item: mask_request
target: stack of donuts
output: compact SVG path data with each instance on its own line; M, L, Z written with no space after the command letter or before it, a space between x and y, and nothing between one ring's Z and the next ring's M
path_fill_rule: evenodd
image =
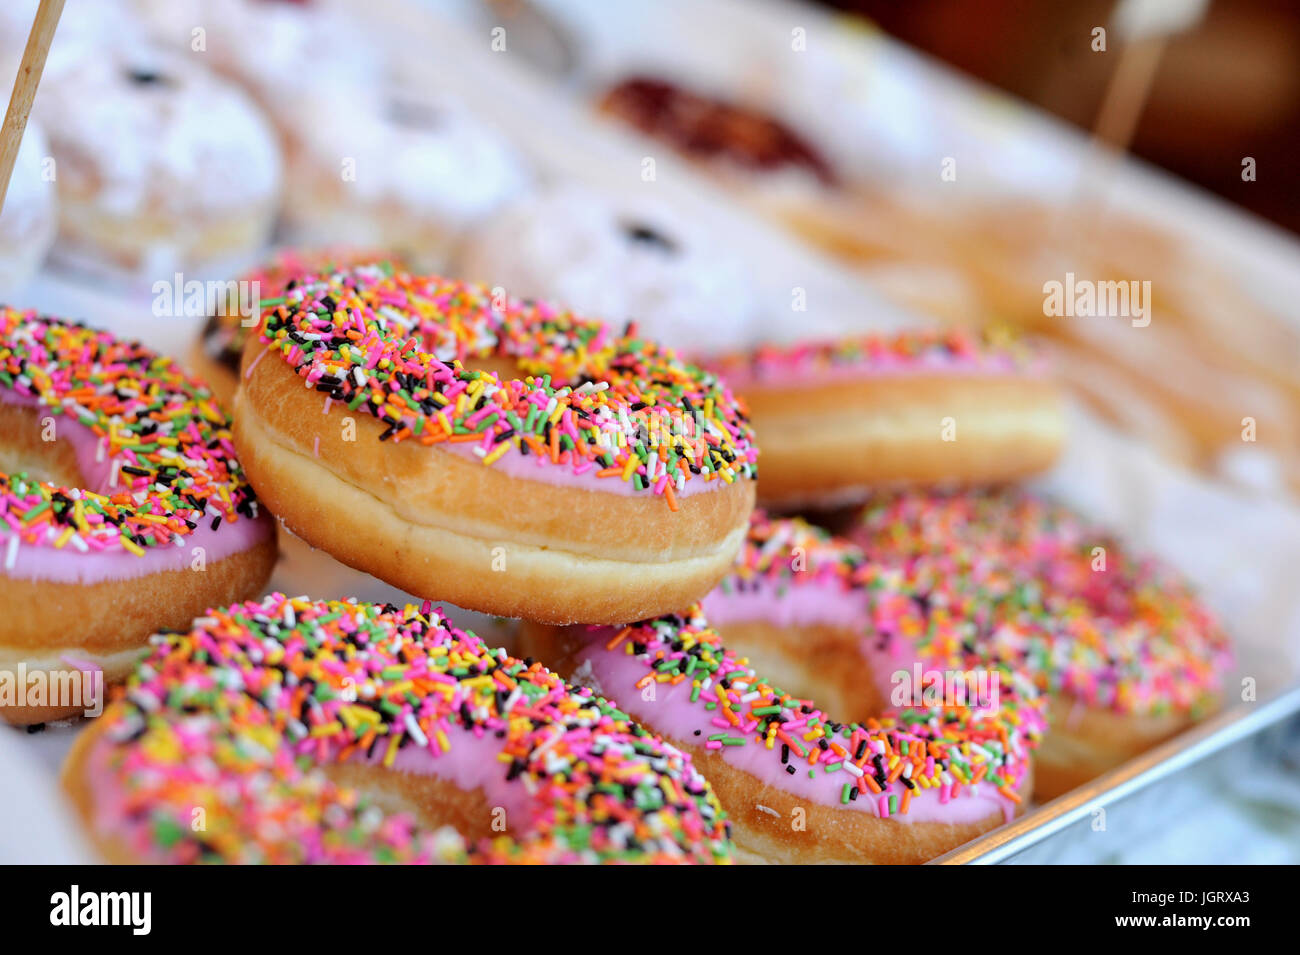
M1050 370L1025 343L925 332L706 355L692 363L639 332L494 288L411 271L394 256L339 250L284 254L249 275L261 285L256 322L221 309L195 344L211 386L137 344L36 312L5 309L0 327L0 412L7 414L0 503L0 589L15 621L0 644L0 673L49 673L47 699L0 708L7 721L28 725L88 711L57 696L59 674L109 686L69 754L63 781L95 847L109 860L160 862L925 862L1185 727L1218 705L1231 652L1221 631L1177 576L1057 506L1001 484L1051 464L1063 436ZM276 549L275 527L413 596L405 606L265 591ZM519 619L512 652L491 646L453 621L462 609ZM791 510L852 504L838 537Z

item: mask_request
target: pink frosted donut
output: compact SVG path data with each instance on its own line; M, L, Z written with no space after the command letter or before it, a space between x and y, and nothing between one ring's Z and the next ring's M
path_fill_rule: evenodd
M1133 555L1118 539L1065 508L1028 493L1008 491L882 495L861 511L852 535L881 574L874 596L873 622L878 651L889 656L916 645L924 655L966 642L978 643L1028 675L1048 695L1051 728L1036 760L1036 795L1048 799L1102 773L1209 715L1220 706L1233 653L1228 637L1185 580L1158 559Z
M613 623L659 613L696 601L726 574L740 546L753 502L757 453L743 410L721 381L634 333L540 303L494 296L487 288L371 264L290 281L282 301L267 300L258 336L247 342L234 422L235 445L259 495L290 530L317 548L405 590L485 612L557 623Z
M703 361L746 399L763 449L763 480L759 488L760 503L830 505L861 500L870 488L885 485L989 482L1012 479L1047 468L1056 458L1064 440L1064 419L1058 386L1048 376L1042 361L1022 345L956 331L912 331L790 346L773 346Z
M935 857L1010 819L1033 785L1030 755L1043 727L1039 698L1030 683L998 663L958 646L945 657L914 658L917 668L935 689L901 705L887 704L860 723L838 722L816 704L777 687L805 677L806 656L828 664L825 652L802 644L805 633L836 645L839 670L814 676L815 690L842 684L836 695L866 713L879 694L869 662L868 569L851 547L838 547L804 522L769 522L759 517L739 571L704 601L721 615L723 630L775 668L777 680L765 679L708 624L700 607L621 628L525 628L521 647L580 682L617 700L632 716L692 753L732 818L734 839L741 855L773 862L811 863L918 862ZM807 561L806 570L791 571L791 559ZM755 638L757 633L784 637L774 643ZM962 682L945 688L942 679L955 677Z
M731 856L725 815L689 756L647 733L609 703L456 627L437 609L336 601L318 602L277 595L211 612L185 632L160 634L118 701L76 742L63 778L98 850L113 862L429 863L728 862ZM195 806L205 810L202 829L193 826Z
M9 722L28 723L66 716L94 707L88 691L125 678L150 633L183 624L209 606L252 595L263 587L275 558L275 537L235 459L227 419L207 389L185 376L173 362L138 345L83 326L29 312L0 307L0 600L5 618L0 637L0 715Z

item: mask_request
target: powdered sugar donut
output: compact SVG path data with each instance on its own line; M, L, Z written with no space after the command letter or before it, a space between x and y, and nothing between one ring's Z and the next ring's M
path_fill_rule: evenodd
M170 360L101 332L32 313L0 308L0 601L6 613L0 641L0 718L24 724L72 715L90 706L84 693L74 703L51 695L54 678L115 682L126 675L151 631L181 625L208 606L255 594L266 581L275 558L275 538L235 460L226 418L206 389L182 375ZM34 673L37 692L8 677Z
M701 360L745 397L764 452L760 500L775 505L830 505L861 499L869 487L882 485L991 482L1015 478L1047 468L1056 459L1064 440L1064 414L1059 390L1040 360L1022 344L957 332L910 331L888 336L874 335L785 347L774 346Z
M521 154L499 133L446 94L422 89L402 73L399 55L386 52L384 39L362 13L337 4L268 3L249 0L221 0L195 13L184 14L172 3L140 2L158 37L172 44L189 44L193 23L205 25L206 52L216 68L248 89L276 123L287 161L285 212L289 240L316 245L338 243L387 249L424 268L443 267L448 249L461 233L528 188L532 176Z
M559 186L520 200L495 214L468 239L456 258L456 273L467 279L503 287L510 295L542 298L586 314L599 315L613 322L633 321L654 338L691 355L737 348L755 335L756 301L740 260L723 251L723 243L660 206L642 201L609 198L574 186Z
M385 95L344 99L317 96L299 104L291 116L280 121L285 132L290 174L286 213L293 233L317 242L344 242L393 249L421 267L442 267L454 242L470 227L491 217L504 203L527 190L531 176L517 151L500 135L449 97L430 94L416 96L392 87Z
M29 122L18 153L0 217L0 294L9 295L23 286L41 264L54 240L57 227L57 202L53 183L47 174L48 143L38 123Z
M274 594L260 601L217 610L196 621L188 632L159 635L119 701L76 741L63 778L96 846L112 862L429 863L727 862L731 856L724 813L690 757L647 733L591 691L565 685L555 674L491 648L426 604L422 607L311 601ZM190 823L194 806L204 806L206 826L198 833Z
M89 48L84 56L43 78L34 111L47 131L56 165L60 205L60 252L75 260L93 260L135 273L219 261L244 254L266 241L279 204L282 164L273 132L247 96L193 62L133 39L129 30L117 43Z
M258 337L247 344L235 415L235 444L259 494L295 534L337 558L403 589L485 612L561 623L618 621L667 610L697 600L725 574L742 540L754 494L756 449L742 409L721 382L646 340L549 306L496 297L481 286L365 266L296 281L281 303L267 301Z
M1009 820L1032 786L1030 755L1043 726L1036 693L1011 672L967 653L955 654L950 663L966 676L980 670L997 672L998 693L969 705L936 704L891 708L862 724L838 721L812 701L795 698L755 671L746 658L728 649L696 605L687 611L623 627L558 629L527 625L521 649L620 703L626 712L690 753L709 778L732 821L734 839L742 860L790 863L917 863L933 858Z
M991 652L1027 673L1049 696L1051 729L1038 756L1036 794L1046 799L1079 785L1191 725L1219 707L1232 654L1229 639L1177 573L1153 558L1132 555L1121 542L1062 507L1020 491L883 495L863 509L852 536L883 571L874 612L881 653L896 653L901 638L917 642L921 653L967 641L989 645Z

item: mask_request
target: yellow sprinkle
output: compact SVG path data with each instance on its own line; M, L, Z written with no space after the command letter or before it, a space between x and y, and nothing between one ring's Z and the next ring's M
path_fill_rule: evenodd
M342 724L337 721L331 721L333 722L315 725L310 731L310 736L314 738L340 733L343 729Z
M484 465L491 465L509 450L512 445L509 441L503 441L491 452L483 458Z
M139 557L144 557L144 550L127 537L123 535L118 539L124 548Z
M391 738L383 760L383 765L387 768L391 768L395 761L400 741L400 736L395 734Z

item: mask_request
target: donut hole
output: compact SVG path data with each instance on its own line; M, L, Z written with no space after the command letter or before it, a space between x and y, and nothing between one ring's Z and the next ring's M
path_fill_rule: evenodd
M59 439L60 432L69 422L65 417L53 417L39 409L0 403L0 433L5 437L0 443L0 474L23 474L33 480L65 487L85 486L86 482L80 468L73 442Z

